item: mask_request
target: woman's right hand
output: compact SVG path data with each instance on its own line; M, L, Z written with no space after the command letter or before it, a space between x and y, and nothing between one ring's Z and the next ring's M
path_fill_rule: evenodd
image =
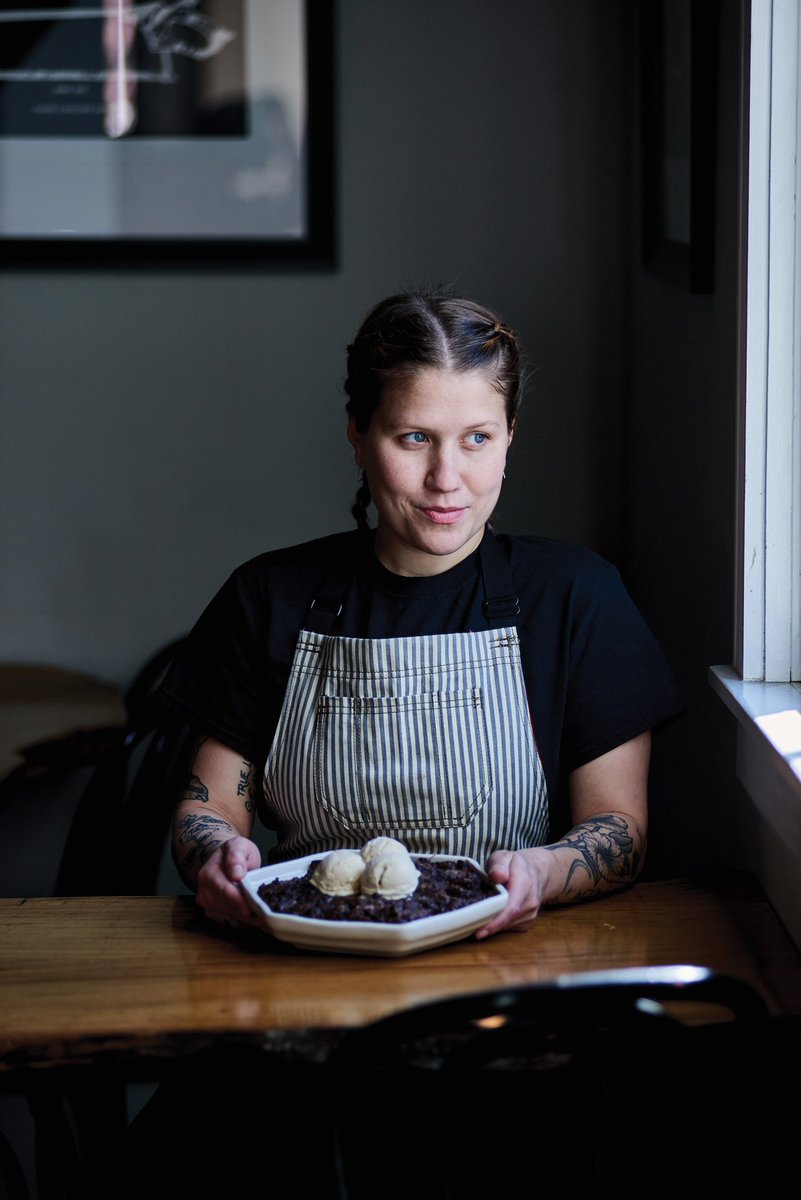
M173 855L182 879L196 894L197 902L210 919L220 924L255 927L258 923L251 911L239 883L248 871L260 867L260 849L251 839L253 827L258 776L253 763L213 738L201 736L195 747L185 790L177 806L173 823Z
M219 924L237 927L260 927L260 923L252 912L240 884L246 873L261 866L260 850L254 842L244 837L235 836L214 849L198 872L196 901L208 918Z

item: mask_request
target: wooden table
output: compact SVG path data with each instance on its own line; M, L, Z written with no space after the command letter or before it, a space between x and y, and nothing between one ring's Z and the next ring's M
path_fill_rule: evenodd
M0 900L0 1078L6 1082L55 1067L149 1063L194 1052L196 1046L257 1039L260 1045L311 1031L334 1031L357 1026L424 1001L470 991L543 981L564 973L627 966L684 963L706 966L751 982L761 991L773 1015L801 1014L801 958L754 881L748 875L645 883L590 904L547 911L527 933L506 933L482 942L468 940L403 959L363 958L300 952L258 933L224 933L205 921L189 896Z

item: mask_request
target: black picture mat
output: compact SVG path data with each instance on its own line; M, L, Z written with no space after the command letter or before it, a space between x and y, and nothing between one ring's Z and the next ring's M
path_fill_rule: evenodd
M263 267L332 268L336 266L335 160L334 149L335 125L334 0L305 0L304 11L307 92L306 231L302 237L188 237L184 238L107 236L89 237L4 237L0 232L0 267L46 269L62 265L93 268L136 267Z

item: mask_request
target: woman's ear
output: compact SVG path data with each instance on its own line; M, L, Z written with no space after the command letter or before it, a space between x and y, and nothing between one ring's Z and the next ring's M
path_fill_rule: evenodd
M363 467L363 446L364 436L356 427L355 419L351 416L348 421L347 432L348 439L354 450L356 464L361 470Z
M516 421L513 421L509 428L508 435L508 440L507 445L510 446L512 442L516 429Z

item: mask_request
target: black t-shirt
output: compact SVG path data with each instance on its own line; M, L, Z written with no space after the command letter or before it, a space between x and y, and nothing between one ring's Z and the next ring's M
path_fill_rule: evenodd
M483 588L478 551L444 574L421 578L397 576L383 568L373 553L373 537L352 531L261 555L235 570L201 616L162 686L162 700L200 730L260 765L266 760L278 721L299 629L303 627L312 601L334 581L342 581L342 612L332 633L351 637L388 638L485 629ZM516 621L533 730L548 787L552 831L556 836L570 825L564 784L569 772L677 714L683 705L660 649L626 591L615 568L592 551L543 538L499 535L496 541L507 556L521 611Z

